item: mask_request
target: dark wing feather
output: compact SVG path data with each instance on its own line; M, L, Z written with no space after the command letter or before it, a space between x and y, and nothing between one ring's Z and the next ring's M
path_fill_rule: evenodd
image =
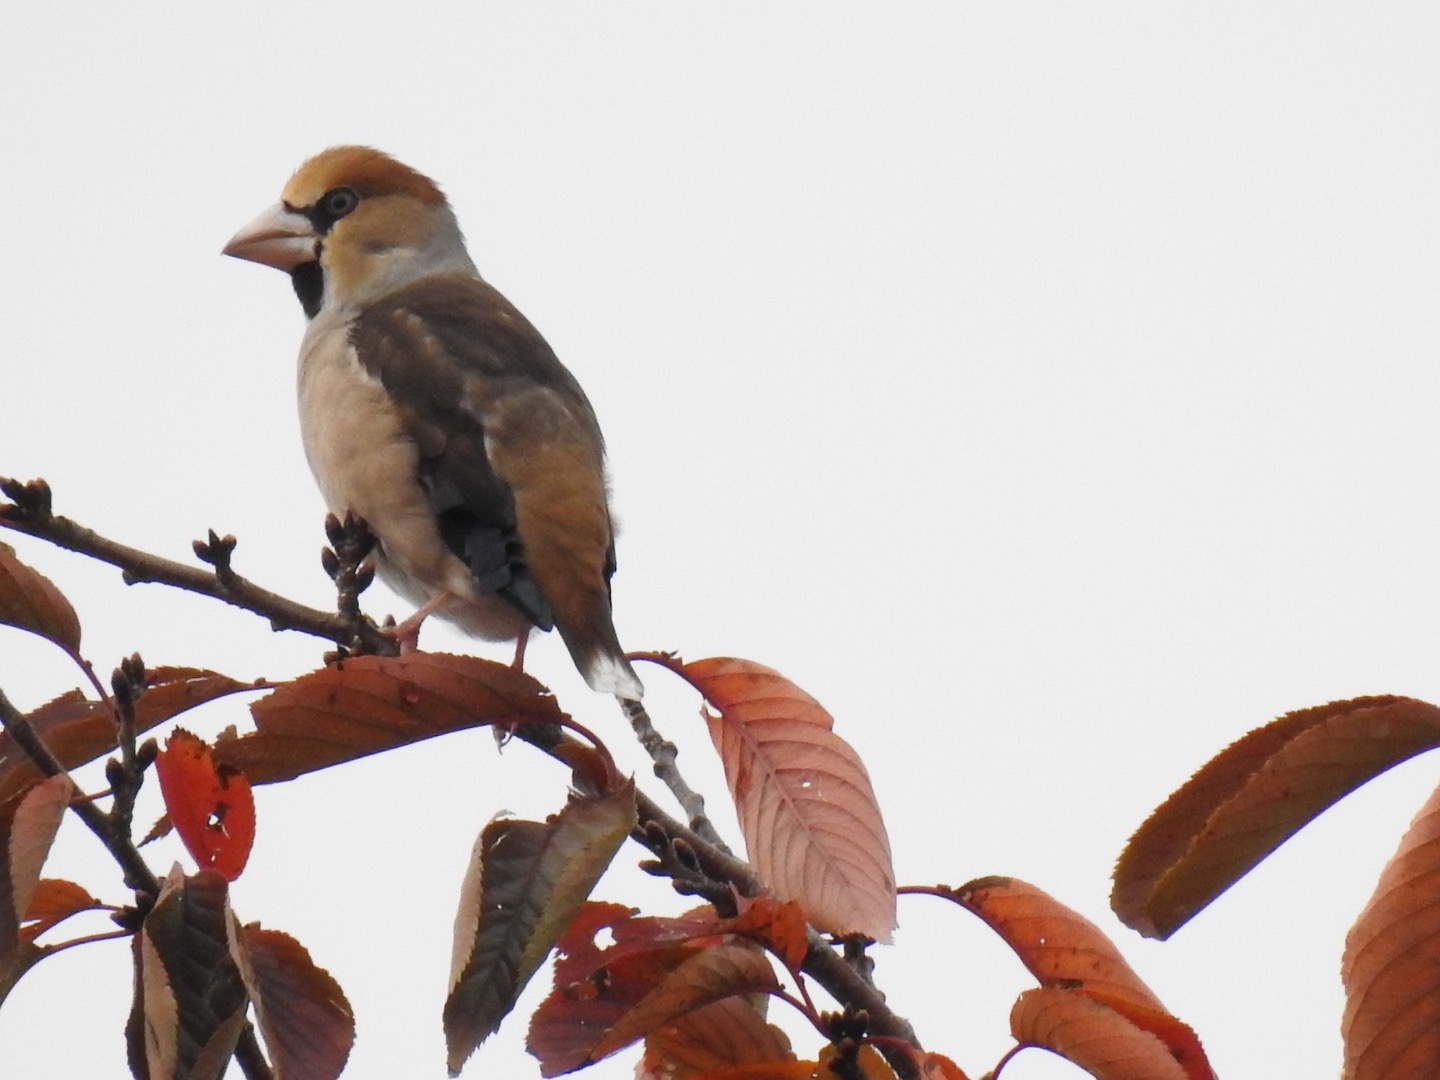
M517 524L515 497L509 484L495 472L487 450L482 418L497 399L540 388L558 394L585 427L599 454L604 452L597 421L580 386L537 331L498 291L479 279L459 276L432 277L373 303L356 321L351 338L368 373L379 379L399 407L420 452L420 481L435 512L444 543L467 564L482 591L501 595L537 626L548 631L555 623L554 607L532 575ZM606 580L614 570L613 542L607 555Z

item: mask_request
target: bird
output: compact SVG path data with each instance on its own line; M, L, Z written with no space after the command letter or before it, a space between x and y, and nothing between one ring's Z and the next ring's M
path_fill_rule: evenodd
M298 406L305 455L328 507L342 520L348 512L364 520L377 542L375 564L379 577L417 610L393 630L403 647L416 648L420 624L432 614L483 640L516 642L515 667L520 668L531 629L557 629L588 686L636 702L644 690L619 643L613 623L610 583L616 564L603 435L586 393L537 330L475 267L448 199L431 178L375 148L346 144L328 148L299 165L276 203L240 230L223 248L223 254L288 272L307 322L298 357Z

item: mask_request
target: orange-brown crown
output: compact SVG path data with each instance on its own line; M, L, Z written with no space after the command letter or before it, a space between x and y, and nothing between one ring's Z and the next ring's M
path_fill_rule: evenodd
M310 207L324 194L338 187L350 187L362 198L389 195L407 196L429 205L443 205L446 200L440 189L430 178L381 151L365 146L344 145L329 148L309 159L298 168L285 187L281 197L287 205L297 208Z

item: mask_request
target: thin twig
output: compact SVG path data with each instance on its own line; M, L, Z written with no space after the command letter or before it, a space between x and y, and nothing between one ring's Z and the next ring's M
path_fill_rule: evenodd
M0 478L0 488L16 502L0 506L0 527L11 529L120 568L126 584L157 583L215 598L268 619L274 630L295 630L349 647L359 639L360 651L389 655L398 652L396 642L366 620L352 620L303 605L254 584L230 569L229 555L234 545L234 538L211 535L208 542L196 542L196 551L213 563L213 571L193 567L121 544L69 519L49 512L49 491L40 480L25 484Z
M138 851L127 831L120 831L111 817L91 801L72 801L70 808L100 840L122 869L126 886L152 901L159 896L160 884ZM39 738L25 715L19 711L0 688L0 725L46 777L69 775L64 767Z
M675 797L685 814L693 831L702 837L711 845L727 854L732 853L715 828L706 811L703 797L688 785L676 764L678 753L676 746L658 733L642 703L635 700L621 699L622 708L640 742L654 762L653 770Z

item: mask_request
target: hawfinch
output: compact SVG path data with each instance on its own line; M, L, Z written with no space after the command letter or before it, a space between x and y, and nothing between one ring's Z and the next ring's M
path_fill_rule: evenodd
M529 321L481 276L467 253L454 213L432 180L375 149L341 145L304 162L285 187L280 201L232 237L223 253L287 271L308 321L298 357L299 410L305 454L331 512L362 516L378 541L376 563L381 579L419 608L396 633L413 643L420 622L432 612L483 640L517 640L517 665L532 627L558 628L580 672L593 689L637 701L643 692L612 625L610 579L616 565L601 432L586 394Z

